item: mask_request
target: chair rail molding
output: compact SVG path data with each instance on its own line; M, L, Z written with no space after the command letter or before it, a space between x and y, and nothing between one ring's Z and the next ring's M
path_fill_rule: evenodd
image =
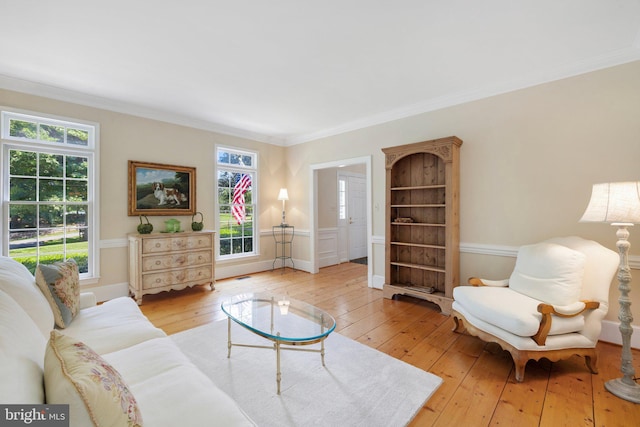
M517 257L519 246L496 245L461 242L460 245L460 253L466 253L488 255L508 257ZM633 269L640 269L640 255L629 255L629 266Z

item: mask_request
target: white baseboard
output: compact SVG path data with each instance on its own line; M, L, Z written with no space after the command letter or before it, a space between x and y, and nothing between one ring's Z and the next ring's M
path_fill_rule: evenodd
M216 263L215 272L216 280L226 279L227 278L247 275L264 271L271 271L274 267L273 260L265 260L246 264L230 265L225 265L221 263ZM293 261L293 265L296 270L301 270L307 272L311 272L310 266L311 262L295 259ZM275 264L275 269L281 268L281 262L277 261ZM286 266L291 268L291 262L287 261Z
M373 275L372 278L372 288L378 289L382 290L384 285L385 277L383 276L377 275Z
M233 277L248 275L259 272L272 270L273 266L273 261L269 260L254 262L249 264L233 265L226 266L219 264L216 265L215 273L217 280ZM81 292L93 292L98 302L102 302L119 297L129 295L129 290L128 283L119 283L115 284L94 286L89 285L81 287ZM301 260L293 260L295 269L310 272L310 262ZM280 267L280 264L276 263L276 269ZM290 267L291 265L288 261L287 266Z
M619 328L619 322L604 320L602 323L602 328L599 340L615 344L622 345L622 339L621 334ZM640 326L632 325L631 347L635 349L640 349Z

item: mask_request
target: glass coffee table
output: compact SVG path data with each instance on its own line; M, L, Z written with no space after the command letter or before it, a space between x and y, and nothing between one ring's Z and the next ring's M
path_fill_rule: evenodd
M320 353L323 367L325 353L324 340L336 327L335 319L328 313L309 304L286 297L263 293L240 294L222 303L221 308L228 317L228 357L230 357L232 346L275 349L276 353L277 373L276 371L277 393L280 394L281 373L280 362L280 350L294 350ZM274 342L272 346L247 344L232 342L231 333L231 321L233 321L253 333ZM300 348L298 347L320 343L320 348Z

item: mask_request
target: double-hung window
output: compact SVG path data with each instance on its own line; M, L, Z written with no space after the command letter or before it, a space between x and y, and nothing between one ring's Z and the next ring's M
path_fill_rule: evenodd
M78 264L81 279L97 278L98 274L97 228L96 223L96 187L97 141L98 125L94 123L78 122L31 113L2 111L1 124L2 164L2 216L5 225L2 229L2 253L20 262L33 272L37 263L49 263L73 258Z
M256 234L257 226L255 215L256 210L257 164L257 153L222 147L217 147L217 199L219 250L218 259L233 258L250 255L254 255L258 253Z

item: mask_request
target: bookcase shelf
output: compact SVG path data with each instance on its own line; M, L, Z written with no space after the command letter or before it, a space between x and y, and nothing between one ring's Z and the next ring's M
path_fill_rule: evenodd
M456 137L444 138L383 149L386 165L386 186L385 281L383 292L386 299L401 294L422 298L438 304L443 314L450 314L453 289L459 282L459 151L462 141Z

